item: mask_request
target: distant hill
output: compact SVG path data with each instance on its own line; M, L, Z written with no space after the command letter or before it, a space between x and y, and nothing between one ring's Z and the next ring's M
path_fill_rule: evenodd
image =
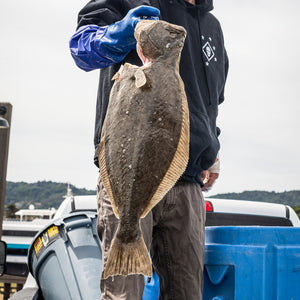
M19 208L28 208L29 204L34 204L36 208L49 208L53 207L58 208L63 200L63 196L66 195L68 183L60 183L49 181L39 181L35 183L17 182L13 182L7 181L6 186L6 199L5 204L15 204ZM234 193L218 194L210 197L210 198L233 199L256 201L260 201L286 204L292 206L300 206L300 193L299 189L294 191L288 191L279 193L263 191L245 191L241 193ZM77 188L73 185L69 185L74 195L91 195L96 194L96 190L90 190Z
M219 194L211 196L209 198L230 199L242 200L257 201L264 202L279 203L288 205L293 206L299 206L300 204L300 192L299 190L296 190L292 191L278 192L256 191L246 191L239 193L233 193Z
M15 204L19 208L28 208L29 204L34 204L36 208L45 208L45 209L53 207L57 209L63 200L63 196L66 195L67 191L68 183L60 183L49 181L39 181L35 183L18 182L14 182L6 181L6 196L5 205L11 204ZM81 189L71 185L70 186L74 195L91 195L96 194L96 190Z

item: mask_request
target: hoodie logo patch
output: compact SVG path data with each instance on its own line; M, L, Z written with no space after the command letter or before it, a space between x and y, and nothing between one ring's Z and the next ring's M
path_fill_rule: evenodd
M211 46L209 42L206 42L204 46L202 48L204 54L208 61L210 61L215 55L215 54L212 47Z
M210 36L202 48L202 51L206 59L207 60L205 64L208 66L211 61L212 60L216 62L217 62L217 58L215 56L215 50L216 50L215 46L212 45L212 41L213 42L211 37ZM203 42L205 42L205 38L202 34L202 38Z

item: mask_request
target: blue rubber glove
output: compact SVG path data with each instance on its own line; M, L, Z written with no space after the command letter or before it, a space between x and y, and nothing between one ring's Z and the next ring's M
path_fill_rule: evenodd
M159 10L150 6L140 6L130 10L124 18L120 21L112 24L108 26L100 27L96 25L88 25L80 27L76 33L71 37L70 44L71 53L78 67L86 71L89 71L94 69L103 68L123 60L128 53L136 47L136 41L134 37L134 30L137 23L143 18L158 19Z
M101 43L102 47L106 46L111 49L117 52L128 52L131 50L135 49L136 45L136 41L134 36L134 32L136 24L144 17L151 18L157 18L159 14L159 10L153 7L147 6L140 6L130 10L124 18L120 21L108 26L107 30L102 39Z

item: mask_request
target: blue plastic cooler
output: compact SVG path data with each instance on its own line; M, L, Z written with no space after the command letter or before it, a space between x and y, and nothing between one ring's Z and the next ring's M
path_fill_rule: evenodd
M300 228L288 227L206 227L206 234L205 260L204 281L204 300L270 300L300 299Z

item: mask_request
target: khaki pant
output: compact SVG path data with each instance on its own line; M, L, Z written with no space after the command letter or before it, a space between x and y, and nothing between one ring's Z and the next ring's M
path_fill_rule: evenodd
M152 210L141 222L142 233L146 244L151 254L154 269L158 274L160 282L160 294L159 299L186 300L202 300L203 276L203 269L205 234L205 205L200 185L195 183L180 182L175 185L164 198ZM109 277L105 281L102 276L100 285L101 287L102 299L127 300L138 300L142 299L144 287L144 276L140 275L131 275L126 277L120 276ZM102 251L104 266L107 260L110 244L118 225L118 221L113 212L108 196L100 178L99 177L97 198L98 204L98 233L102 243Z

